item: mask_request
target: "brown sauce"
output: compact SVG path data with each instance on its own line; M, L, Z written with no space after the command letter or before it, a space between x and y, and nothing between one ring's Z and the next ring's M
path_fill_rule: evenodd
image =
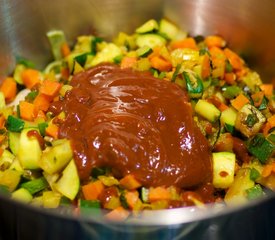
M74 151L74 156L81 179L87 179L93 167L111 167L115 177L122 177L130 173L134 175L144 186L166 186L175 185L179 187L192 187L212 181L212 169L210 157L210 152L207 141L201 133L193 120L191 107L186 93L178 86L170 82L152 77L149 73L142 73L109 64L97 66L74 76L71 82L73 89L66 94L64 99L50 107L57 112L64 110L67 117L60 127L59 137L71 139Z

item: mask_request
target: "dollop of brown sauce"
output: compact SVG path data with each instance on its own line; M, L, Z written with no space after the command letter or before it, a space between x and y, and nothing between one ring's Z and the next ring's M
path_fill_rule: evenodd
M66 119L60 126L59 137L71 139L74 152L74 156L81 179L87 179L93 167L111 167L115 177L122 177L131 173L145 186L168 186L175 185L179 187L193 187L211 181L212 175L209 145L193 120L191 107L186 92L177 85L173 83L155 78L148 73L139 72L129 69L122 69L118 66L110 64L102 64L74 76L71 81L73 89L66 94L64 99L50 107L57 112L65 111Z

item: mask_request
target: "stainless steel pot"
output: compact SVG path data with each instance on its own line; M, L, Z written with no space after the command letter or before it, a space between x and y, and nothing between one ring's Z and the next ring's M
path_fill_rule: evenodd
M77 35L85 33L93 33L106 38L110 38L119 31L129 32L149 18L159 18L165 16L178 24L193 35L220 34L229 42L230 46L244 57L252 67L259 71L264 81L271 81L275 76L275 49L274 45L275 33L275 1L267 0L234 0L230 1L222 0L112 0L84 0L80 1L74 0L67 1L63 0L47 1L39 0L33 1L1 0L0 5L0 79L12 71L16 56L23 56L37 63L38 67L43 67L51 58L49 48L45 34L48 30L57 29L64 30L69 41L73 42ZM102 219L92 218L78 218L64 213L47 211L20 204L0 196L0 239L125 239L275 239L275 197L271 195L266 198L237 208L212 208L205 210L193 208L159 211L128 223L106 223Z

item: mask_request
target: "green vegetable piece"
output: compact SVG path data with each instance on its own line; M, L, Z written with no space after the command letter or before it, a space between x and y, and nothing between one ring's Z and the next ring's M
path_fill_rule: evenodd
M48 183L44 177L40 177L42 178L35 179L21 184L21 187L27 189L32 195L43 190L48 187Z
M203 92L203 85L202 81L199 76L192 72L183 72L183 76L186 82L187 89L188 93L191 98L199 98L202 96Z
M64 206L68 206L71 205L71 200L68 198L64 196L62 196L60 200L60 205Z
M99 43L103 41L103 39L98 37L94 37L91 41L91 55L94 55L92 56L96 55L97 49L97 43Z
M83 68L86 62L87 56L89 54L85 53L80 55L79 55L74 58L74 60L78 63L79 63Z
M136 38L136 42L137 46L141 48L141 47L146 46L152 48L159 46L162 46L166 44L166 39L159 35L151 33L148 34L140 35Z
M235 130L235 127L226 123L225 122L225 127L226 131L233 134Z
M246 119L246 125L251 128L258 122L258 119L256 115L254 114L248 114L247 118Z
M15 116L9 115L7 121L7 129L12 132L21 132L23 130L25 123L23 120L13 117Z
M136 53L137 52L138 57L146 57L151 53L152 53L153 50L151 50L153 49L147 46L144 46L142 47L138 49L137 49Z
M141 200L146 203L149 202L149 189L144 187L142 187L141 190Z
M159 33L163 35L167 38L173 40L177 38L179 34L180 35L183 34L178 27L169 21L165 19L161 19L159 25Z
M127 204L127 200L125 196L125 191L122 191L119 198L120 198L121 205L126 209L130 208L129 207L128 202Z
M233 71L233 67L228 60L227 60L225 64L225 70L227 73L231 73Z
M23 202L27 203L31 202L32 198L33 198L29 191L27 189L23 188L20 188L18 189L12 193L12 199L13 199Z
M8 186L2 185L0 185L0 195L10 196L10 194Z
M205 118L211 122L215 122L219 119L221 114L220 110L216 108L213 104L206 101L207 100L200 99L197 103L195 107L195 112L199 114L201 116Z
M93 168L91 172L91 176L94 178L98 178L98 176L105 175L107 174L105 173L107 173L111 170L108 168L104 167L98 168L100 167L97 167Z
M257 108L260 110L265 110L267 107L269 100L264 96L263 101L262 99L261 105Z
M52 53L54 57L55 60L61 60L63 57L61 52L61 48L64 43L66 43L65 35L63 31L57 30L52 30L54 31L49 31L47 34L48 39L51 46Z
M114 63L117 64L121 63L123 56L124 55L120 55L116 56L113 60Z
M101 204L100 206L100 201L96 200L88 200L80 199L79 201L79 205L81 214L93 215L97 215L100 214L100 210Z
M9 131L8 134L8 139L9 147L11 151L14 155L17 155L19 147L20 133L16 132L13 132Z
M175 82L181 68L181 64L178 64L176 67L176 68L172 76L171 81L171 82Z
M16 56L16 64L19 65L23 65L28 68L35 68L35 64L31 61L24 58L20 56Z
M261 175L257 169L253 168L252 168L250 172L250 179L254 181L258 179L260 176Z
M25 100L31 102L35 99L38 94L38 91L33 91L29 92L25 98Z
M157 21L153 19L150 20L146 22L142 25L136 29L136 33L142 34L145 33L151 32L155 30L158 30L159 27Z
M260 185L258 184L253 187L246 190L247 197L249 200L253 200L263 196L264 194L264 193Z
M250 140L248 144L248 151L253 155L259 159L262 164L265 164L270 156L271 156L275 148L274 144L273 144L265 138L263 134L257 134L257 135L253 137L254 138Z
M23 84L23 80L22 79L21 74L26 68L26 66L22 64L17 64L14 71L13 77L17 83L22 85Z
M228 86L227 88L226 86L224 93L223 91L223 95L225 98L232 99L237 96L238 96L241 91L241 89L237 86Z
M41 122L43 123L39 123L38 126L39 131L42 136L45 136L46 128L48 127L48 123L46 122Z

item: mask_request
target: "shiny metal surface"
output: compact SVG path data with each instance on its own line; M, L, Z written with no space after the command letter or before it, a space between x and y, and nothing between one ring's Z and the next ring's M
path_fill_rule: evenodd
M275 77L275 49L274 45L275 33L275 1L269 0L167 0L59 0L52 1L33 0L0 0L0 79L12 71L16 56L23 56L37 63L38 67L43 67L51 58L49 47L45 34L48 30L57 29L64 30L70 43L72 43L77 35L84 33L95 33L102 37L111 38L119 31L131 32L134 28L149 18L160 18L164 16L172 20L193 35L218 34L224 37L232 48L239 52L261 73L264 80L269 81ZM0 239L42 239L60 239L62 235L69 239L90 239L91 235L95 239L182 239L186 237L190 239L274 239L275 231L271 226L275 224L275 202L274 197L269 198L238 209L217 209L206 211L201 211L197 209L188 209L177 211L163 211L153 215L148 215L139 221L125 225L116 225L94 222L91 226L90 221L74 219L16 204L6 199L0 199ZM34 227L41 235L32 232ZM66 226L67 232L63 231Z

